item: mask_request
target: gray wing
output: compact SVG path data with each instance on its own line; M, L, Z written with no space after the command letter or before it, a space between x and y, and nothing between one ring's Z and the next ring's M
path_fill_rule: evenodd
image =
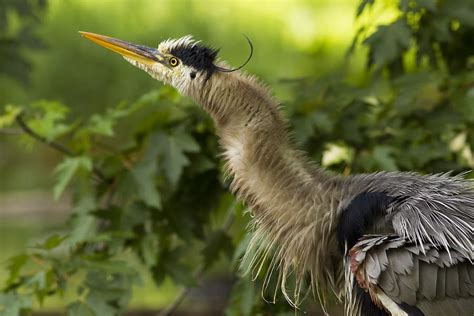
M354 177L354 184L359 184L358 187L368 192L382 192L395 199L391 205L386 208L384 221L388 224L395 233L412 241L422 248L424 244L439 245L448 250L453 249L474 261L474 183L469 180L463 179L462 175L454 176L447 174L425 175L423 176L415 173L397 172L383 172L375 174Z
M453 249L449 251L443 247L427 244L422 247L403 237L382 235L366 235L349 251L350 269L360 287L369 292L377 303L377 294L381 290L392 300L400 306L414 306L426 315L447 315L452 312L454 316L474 315L474 266L470 258ZM381 301L379 305L384 305Z

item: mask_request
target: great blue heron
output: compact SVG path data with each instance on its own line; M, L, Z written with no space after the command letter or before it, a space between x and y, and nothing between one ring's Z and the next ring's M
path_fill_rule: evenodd
M457 315L474 315L474 272L473 257L474 185L460 176L451 176L447 174L423 175L411 172L382 172L344 177L332 174L316 166L301 152L297 150L287 133L287 123L281 114L277 103L268 92L254 77L228 70L224 64L216 61L217 51L194 41L191 36L163 41L156 49L96 34L81 32L83 36L124 56L127 61L149 73L152 77L176 88L181 94L189 97L202 107L214 120L226 162L226 167L232 176L231 190L254 211L252 237L245 256L250 263L250 268L258 272L265 261L269 263L267 278L276 270L282 293L290 303L296 305L300 303L304 279L310 278L313 291L320 293L332 291L345 302L346 315ZM296 278L295 290L291 295L287 289L287 281L290 275ZM324 295L320 300L325 305Z

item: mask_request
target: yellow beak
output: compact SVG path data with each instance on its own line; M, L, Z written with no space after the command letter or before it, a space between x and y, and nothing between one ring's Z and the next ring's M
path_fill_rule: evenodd
M88 32L79 32L82 36L96 43L97 44L115 52L125 57L127 57L140 63L145 64L151 65L164 60L160 54L157 49L148 47L141 45L132 44L121 40L106 36Z

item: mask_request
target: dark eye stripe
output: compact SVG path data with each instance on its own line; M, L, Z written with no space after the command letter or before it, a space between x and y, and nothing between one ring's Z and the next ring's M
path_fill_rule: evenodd
M206 72L208 77L215 71L216 67L214 64L218 51L218 50L207 47L199 44L185 46L184 45L175 47L169 52L173 55L179 58L184 65L191 66L197 70Z

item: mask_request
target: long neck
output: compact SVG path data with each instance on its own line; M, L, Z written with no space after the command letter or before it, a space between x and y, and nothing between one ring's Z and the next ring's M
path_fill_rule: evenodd
M277 103L270 96L268 92L253 79L237 73L229 74L216 73L212 76L201 94L196 100L214 119L227 164L226 166L232 178L231 188L239 197L245 201L255 215L253 220L254 234L247 253L249 257L251 268L257 268L269 254L275 256L274 264L280 265L282 282L287 279L285 274L293 268L306 271L297 271L301 279L308 269L319 276L313 276L320 285L334 285L331 280L320 279L323 267L328 264L327 257L320 254L327 250L327 245L334 242L332 233L337 210L340 205L340 183L339 179L314 166L302 153L295 149L288 136L286 122L279 111ZM296 258L302 265L292 266Z
M265 208L274 212L282 202L291 200L304 201L303 197L311 193L305 190L314 191L314 183L326 183L328 177L325 172L316 168L298 151L294 147L288 136L286 120L282 116L275 101L264 88L251 77L244 76L238 73L228 74L215 73L197 101L212 116L216 124L217 132L223 147L228 170L233 178L232 187L249 205L258 207L253 211L258 213L260 208ZM278 214L279 218L285 214Z

